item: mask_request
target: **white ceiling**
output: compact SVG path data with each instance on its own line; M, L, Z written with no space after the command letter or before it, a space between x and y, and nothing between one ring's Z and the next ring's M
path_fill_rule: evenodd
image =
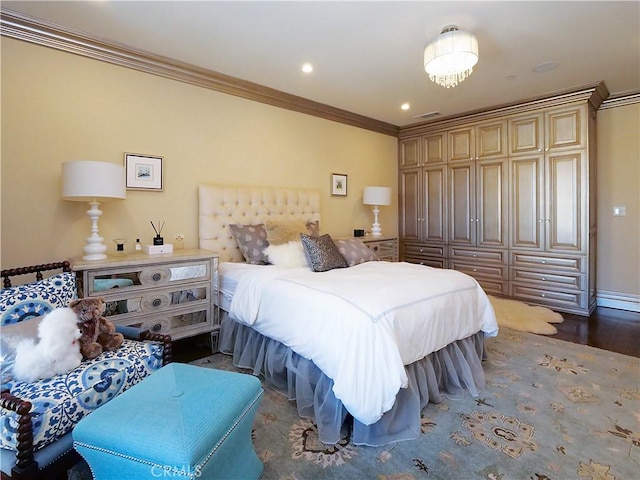
M2 7L98 37L205 68L399 126L418 122L417 115L435 111L444 116L522 100L604 80L611 94L640 90L640 1L532 2L499 2L374 1L357 2L125 1L19 2L2 0ZM479 41L480 60L469 78L453 89L445 89L431 82L422 66L423 47L449 23L475 34ZM558 68L545 73L533 73L534 66L547 62L558 62ZM303 62L311 62L316 68L310 76L301 72ZM403 101L412 104L409 112L399 109Z

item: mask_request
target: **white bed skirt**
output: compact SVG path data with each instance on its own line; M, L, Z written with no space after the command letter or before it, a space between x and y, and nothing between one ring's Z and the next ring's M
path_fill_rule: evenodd
M300 356L278 341L265 337L249 327L233 321L223 312L220 342L220 352L233 355L233 365L251 370L265 379L265 384L286 395L288 399L296 402L298 413L301 417L313 419L317 426L320 441L326 444L336 444L344 435L340 432L351 423L345 422L350 415L332 391L333 383L313 362ZM484 389L485 381L481 362L484 354L484 334L480 332L449 345L406 367L410 385L398 393L394 406L376 424L366 425L353 418L351 441L357 445L380 446L399 441L418 438L421 432L421 411L429 402L438 403L444 398L458 398L466 392L475 397Z

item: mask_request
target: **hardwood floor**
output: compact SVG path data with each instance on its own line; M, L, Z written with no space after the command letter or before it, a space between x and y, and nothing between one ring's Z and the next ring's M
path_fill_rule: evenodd
M586 345L640 358L640 313L601 307L597 307L589 317L567 314L563 314L564 322L555 325L559 332L552 337L572 342Z
M563 314L565 321L555 325L559 333L551 337L640 358L640 313L601 307L597 307L591 316L587 317L570 314ZM179 362L188 362L211 355L208 334L197 336L173 342L173 360Z

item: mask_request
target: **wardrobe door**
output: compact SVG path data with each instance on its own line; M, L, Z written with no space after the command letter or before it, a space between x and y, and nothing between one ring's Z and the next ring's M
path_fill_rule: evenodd
M449 197L449 241L452 244L463 245L475 245L476 239L476 219L475 196L476 187L475 180L475 162L467 162L463 163L450 164L448 169Z
M500 160L485 160L476 162L477 179L476 222L476 246L506 248L508 243L507 233L508 229L508 180L507 169L508 163L506 159Z
M551 154L547 156L546 181L547 192L546 197L546 247L549 252L557 252L586 253L586 239L584 235L588 235L588 226L586 220L587 191L586 187L587 183L583 180L587 174L583 157L583 150Z
M540 250L544 248L543 241L544 223L545 219L543 181L544 183L544 159L542 155L517 157L510 160L511 191L510 214L510 237L509 248L516 249L525 248L529 249Z
M424 223L423 220L421 196L422 189L421 184L421 176L422 168L418 168L399 170L399 198L400 202L399 215L399 236L404 240L419 240L421 236L421 228Z

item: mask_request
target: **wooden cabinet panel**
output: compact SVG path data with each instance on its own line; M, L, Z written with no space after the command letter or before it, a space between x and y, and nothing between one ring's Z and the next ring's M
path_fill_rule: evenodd
M545 305L553 309L559 309L571 312L582 313L588 308L585 291L567 291L555 289L536 288L535 286L521 284L516 282L511 282L509 293L511 297L527 302Z
M586 185L584 181L587 175L582 159L583 155L582 151L549 154L546 163L546 184L547 188L545 225L546 229L546 250L553 251L584 252L585 248L583 236L588 235L588 226L586 222Z
M449 144L449 162L464 161L469 161L475 159L475 141L473 128L472 127L454 130L448 132Z
M448 255L450 260L475 263L479 262L486 263L490 263L507 265L508 261L508 254L507 250L470 249L469 248L450 246Z
M423 148L425 160L423 165L443 164L447 162L447 154L446 133L437 133L423 137Z
M545 115L546 137L546 146L547 150L563 148L579 148L584 147L583 140L587 136L586 106L580 105L570 107L547 111Z
M543 155L528 157L521 157L510 160L511 174L511 194L510 237L509 248L529 248L539 250L543 248L543 241L544 213L543 194L544 170Z
M421 198L422 192L421 179L422 181L422 169L418 167L412 169L400 170L399 175L399 233L401 238L405 239L420 240L420 235L421 227L423 223Z
M508 280L508 269L506 265L492 264L481 264L483 263L472 264L449 259L449 268L460 271L476 278L491 278L497 280Z
M472 162L449 165L449 241L453 244L462 244L475 245L476 237L476 227L475 192L476 187L475 178L475 163Z
M476 160L480 160L492 157L507 157L507 142L506 121L497 121L488 123L480 124L476 127Z
M402 245L401 256L403 261L425 265L437 268L446 268L446 247L443 245L429 245L420 243L408 242L403 242Z
M515 155L542 153L544 147L543 138L543 114L536 114L530 116L513 118L509 120L510 144L509 155Z
M553 270L571 273L586 273L588 266L585 261L585 257L578 255L557 255L517 251L511 251L509 262L511 266L531 269L543 271Z
M446 247L442 245L431 245L419 243L414 243L406 242L403 249L405 254L409 255L418 256L427 256L446 257Z
M523 269L511 266L510 271L509 279L513 281L534 284L538 285L542 288L557 288L575 290L583 290L585 287L585 275L580 273L558 272L538 270L533 270Z
M425 168L423 171L423 195L424 215L422 223L422 234L420 239L424 241L439 242L445 242L447 237L446 192L446 177L447 171L446 166L440 167Z
M508 203L508 187L507 160L483 160L476 163L477 176L476 215L475 221L477 246L498 247L507 247Z
M421 163L421 148L420 150L421 143L419 138L414 138L401 141L399 147L399 168L410 168L419 166Z

